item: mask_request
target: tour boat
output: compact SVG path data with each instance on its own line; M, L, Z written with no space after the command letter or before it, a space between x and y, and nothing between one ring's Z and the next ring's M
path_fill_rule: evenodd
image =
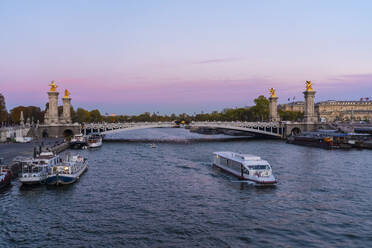
M11 181L11 174L9 169L7 169L3 166L1 164L2 161L0 159L0 190L4 188L9 185L10 185Z
M80 177L87 169L88 168L87 159L79 155L76 155L71 157L66 161L60 164L53 167L52 168L51 172L46 181L48 185L57 185L55 186L71 184L77 181Z
M102 146L102 136L100 134L94 133L95 134L91 134L88 136L87 143L89 148L96 148Z
M45 182L52 167L59 164L61 162L61 158L57 155L51 152L42 152L38 157L34 158L25 159L20 161L21 165L21 171L19 181L23 184L31 185L32 184L41 184Z
M236 153L232 152L225 151L223 152L214 152L214 160L213 165L237 177L241 180L245 180L253 183L257 186L274 186L278 183L272 172L272 169L270 165L266 160L262 160L260 157L252 155Z
M74 149L80 149L86 146L87 146L87 142L85 136L84 138L83 134L76 134L78 135L74 135L72 139L70 141L70 147Z

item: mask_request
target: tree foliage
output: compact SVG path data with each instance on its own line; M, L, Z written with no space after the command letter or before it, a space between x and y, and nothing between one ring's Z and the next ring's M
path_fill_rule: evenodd
M33 118L34 122L40 121L38 122L42 123L44 119L44 113L39 107L33 106L29 106L27 107L23 106L19 106L10 110L9 118L11 123L15 124L19 124L20 122L20 118L22 110L23 112L24 121L25 121L29 118L31 121Z
M8 113L6 107L5 99L3 95L1 93L0 96L0 126L2 122L6 122L8 118Z

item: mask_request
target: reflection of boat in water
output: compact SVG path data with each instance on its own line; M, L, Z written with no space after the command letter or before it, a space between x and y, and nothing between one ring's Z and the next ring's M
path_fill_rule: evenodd
M87 169L88 168L87 159L79 155L76 155L71 157L66 161L60 164L53 167L52 168L51 172L46 181L48 185L64 185L71 184L77 181L80 177Z
M270 165L267 161L261 159L260 157L246 154L242 154L231 152L215 152L214 155L215 155L213 164L217 167L237 177L242 180L246 180L253 183L257 186L272 186L276 185L277 181L272 173L272 169Z
M70 147L74 149L81 149L86 146L87 146L87 142L86 137L83 136L83 134L76 134L78 135L74 135L70 142Z
M49 171L50 171L52 166L58 165L61 161L60 157L51 152L42 152L38 157L34 158L27 158L18 162L21 164L21 172L19 176L19 181L23 184L29 184L27 185L34 184L45 183L48 176Z
M92 133L94 134L90 134L87 139L87 143L89 148L96 148L102 146L102 137L101 135L97 133Z
M10 185L11 181L11 175L10 170L5 168L6 167L2 165L2 159L0 159L0 190Z

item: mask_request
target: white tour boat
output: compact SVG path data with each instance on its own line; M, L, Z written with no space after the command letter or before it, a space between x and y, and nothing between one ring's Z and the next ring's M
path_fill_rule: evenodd
M248 181L253 183L257 186L272 186L276 185L277 181L272 173L272 169L270 165L266 160L262 160L260 157L246 154L242 154L231 152L224 151L226 152L214 152L214 160L213 164L217 167L239 178L239 179Z
M74 149L80 149L86 146L87 146L87 142L86 137L82 134L76 134L78 135L74 135L72 139L70 141L70 147Z
M71 184L77 181L80 177L87 169L88 168L87 159L79 155L76 155L71 157L62 163L58 165L53 167L51 172L48 177L46 181L48 185L57 185L55 186L62 185Z
M94 133L95 134L91 134L88 136L87 143L89 148L96 148L102 146L102 136L100 134Z
M22 184L40 184L45 182L52 167L59 164L61 161L60 157L51 152L42 152L38 157L34 158L26 158L19 161L21 164L21 171L20 175L19 180Z

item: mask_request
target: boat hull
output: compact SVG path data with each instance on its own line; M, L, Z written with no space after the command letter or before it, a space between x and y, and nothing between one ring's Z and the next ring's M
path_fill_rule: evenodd
M75 149L81 149L86 146L87 146L87 143L82 141L78 141L76 142L70 142L70 148Z
M102 146L102 141L98 141L100 142L90 143L88 143L89 148L97 148Z
M11 175L9 171L5 176L0 182L0 189L2 189L10 185L11 181Z
M79 172L71 175L72 174L59 174L51 175L47 178L46 183L49 185L55 185L55 186L72 184L76 182L83 173L87 170L88 166L86 164Z
M22 184L27 185L32 185L41 184L45 183L45 182L47 178L46 176L44 177L20 177L19 180Z
M220 165L213 163L213 165L227 173L231 174L243 181L249 181L255 184L255 186L276 186L277 182L275 178L273 176L266 178L264 177L250 176L246 174L241 175L240 173L236 171Z

